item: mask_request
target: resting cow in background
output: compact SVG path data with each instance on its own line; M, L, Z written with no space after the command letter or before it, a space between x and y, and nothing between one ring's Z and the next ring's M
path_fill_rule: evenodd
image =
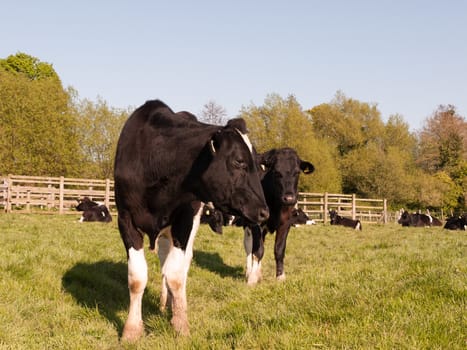
M207 204L205 204L200 221L201 224L207 224L210 226L211 230L219 234L222 234L222 229L224 225L227 225L230 219L230 215L224 213L213 206L211 202Z
M276 278L279 280L285 280L284 265L284 260L287 238L291 224L290 220L298 199L298 183L300 171L306 174L311 174L314 170L313 165L306 161L301 160L294 149L290 148L283 148L279 149L273 149L258 156L258 160L264 170L261 183L269 210L270 214L269 219L265 220L260 225L254 225L248 224L244 225L244 246L247 256L246 278L249 285L256 284L261 278L261 260L264 254L264 240L268 232L272 233L276 232L275 240L274 253L276 264Z
M147 265L144 253L144 234L148 234L150 250L154 250L157 243L162 275L161 310L171 306L172 316L171 323L176 332L185 335L189 334L186 293L186 280L193 253L193 246L204 204L210 202L221 211L241 216L252 222L261 222L267 219L269 213L261 186L254 150L246 134L246 125L243 119L232 119L223 127L199 122L194 115L187 112L175 113L161 101L156 100L147 102L133 113L124 125L118 142L115 163L115 198L118 211L118 223L121 236L126 249L128 261L128 281L130 297L129 314L122 333L123 340L134 341L143 334L142 301L148 277Z
M356 230L362 230L362 226L360 220L354 220L349 218L343 217L338 215L337 211L333 209L329 211L330 217L330 221L331 225L341 225L346 227L350 227Z
M91 200L87 197L84 197L79 203L76 207L77 210L83 212L82 216L79 221L82 222L105 222L107 223L112 221L111 215L108 209L105 205L100 204Z
M454 230L460 230L465 231L467 226L467 216L465 213L464 215L458 216L453 216L447 219L447 220L444 226L445 229Z
M425 227L438 226L442 226L441 221L429 215L418 213L412 213L412 214L405 210L401 208L399 215L398 223L405 227Z
M301 225L314 225L315 221L311 219L310 221L309 217L306 214L301 208L298 208L293 210L289 221L292 226L297 227Z

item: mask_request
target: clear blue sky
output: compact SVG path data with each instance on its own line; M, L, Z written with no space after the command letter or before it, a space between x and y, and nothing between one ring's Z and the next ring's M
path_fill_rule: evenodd
M462 116L467 117L467 1L459 0L431 1L408 0L380 1L291 0L179 1L98 0L14 1L1 0L0 10L0 59L21 51L52 64L66 86L73 86L82 98L95 100L99 95L113 107L139 106L148 99L161 98L175 110L189 110L197 115L210 99L225 107L230 118L236 116L243 105L262 105L267 94L277 93L283 97L293 94L304 109L330 101L339 89L347 96L364 102L377 103L384 121L392 114L400 113L413 129L419 129L426 117L430 116L439 104L454 104Z

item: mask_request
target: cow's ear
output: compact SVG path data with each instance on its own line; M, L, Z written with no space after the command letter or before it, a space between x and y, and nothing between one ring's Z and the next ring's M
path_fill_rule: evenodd
M219 146L215 139L211 139L209 143L209 148L211 152L212 155L215 155L216 154L219 147Z
M246 134L248 133L247 126L246 128L246 123L243 118L233 118L235 119L231 119L227 122L227 126L230 127L234 128L240 131L241 133Z
M314 167L310 162L304 161L300 161L300 169L302 170L304 174L309 174L313 172L314 171Z
M258 159L258 163L264 171L267 171L272 165L274 161L273 158L276 153L276 149L272 149L262 154L258 154L257 159Z
M220 135L220 131L217 131L212 137L209 142L209 149L212 155L214 156L217 152L219 150L220 144L218 138L219 133Z

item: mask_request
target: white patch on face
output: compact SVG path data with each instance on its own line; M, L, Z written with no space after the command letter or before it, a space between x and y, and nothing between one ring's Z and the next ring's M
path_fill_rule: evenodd
M249 149L252 154L253 152L253 147L247 135L242 133L240 130L236 129L235 129L239 134L242 138Z

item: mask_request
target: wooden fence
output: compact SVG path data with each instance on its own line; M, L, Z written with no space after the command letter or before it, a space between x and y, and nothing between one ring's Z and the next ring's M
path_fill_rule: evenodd
M334 209L342 216L360 220L361 222L370 223L388 223L387 199L371 199L357 198L355 194L348 195L346 194L319 193L304 193L300 192L299 197L298 206L303 209L308 216L318 222L328 223L329 219L329 210Z
M47 177L10 175L0 179L0 206L7 212L40 212L44 213L57 212L61 214L76 213L75 208L77 200L86 196L95 201L104 203L111 211L115 211L114 188L114 182L108 179L104 180L70 178L60 177ZM306 193L300 192L298 206L303 209L308 216L318 222L328 223L329 219L328 211L335 208L340 215L370 223L384 223L388 222L387 204L385 199L368 199L358 198L354 195L323 193Z
M27 176L9 175L7 177L0 179L0 204L6 212L57 212L61 214L70 213L77 213L73 210L77 204L77 200L86 196L95 201L101 202L107 206L112 211L115 207L113 181L108 179L104 180L70 178L60 177L49 177Z

